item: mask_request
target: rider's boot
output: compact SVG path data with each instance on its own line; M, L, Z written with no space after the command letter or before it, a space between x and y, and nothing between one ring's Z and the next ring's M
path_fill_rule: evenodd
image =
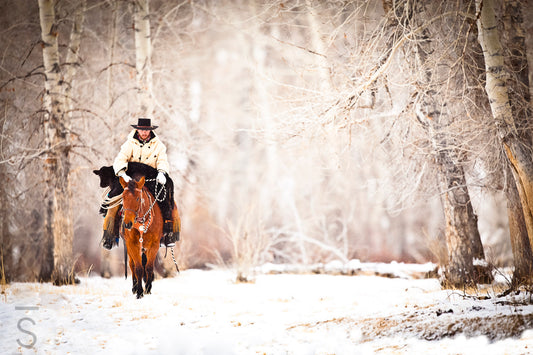
M108 209L104 220L103 227L103 235L102 239L103 247L110 250L116 245L118 246L118 239L115 235L114 230L115 232L115 219L117 212L120 208L120 205L119 205L112 208Z
M175 201L174 203L172 213L173 232L177 241L179 241L180 232L181 228L181 221L180 219L178 210Z
M179 216L177 223L175 217L178 216L177 211L174 203L174 208L170 211L165 211L164 216L163 214L164 222L163 232L164 238L164 243L166 247L174 247L176 242L179 240Z

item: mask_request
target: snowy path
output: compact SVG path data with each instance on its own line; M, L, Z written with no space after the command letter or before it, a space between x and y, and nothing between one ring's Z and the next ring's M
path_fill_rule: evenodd
M292 275L258 275L254 284L234 284L232 272L188 270L173 278L155 280L152 294L138 300L130 293L131 279L83 278L80 285L56 287L46 284L11 284L0 297L0 354L68 354L313 354L420 353L517 354L533 352L533 331L528 330L517 338L507 338L493 342L482 336L467 338L462 335L429 342L416 336L434 327L443 327L459 318L506 316L519 313L522 319L533 314L532 306L468 300L448 291L441 291L436 279L424 280L390 279L372 276Z

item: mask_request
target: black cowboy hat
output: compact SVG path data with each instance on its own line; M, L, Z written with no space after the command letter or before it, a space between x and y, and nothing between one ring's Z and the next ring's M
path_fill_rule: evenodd
M133 128L143 130L154 130L159 127L157 126L152 126L151 123L151 119L149 118L139 118L138 120L138 124L136 125L131 125Z

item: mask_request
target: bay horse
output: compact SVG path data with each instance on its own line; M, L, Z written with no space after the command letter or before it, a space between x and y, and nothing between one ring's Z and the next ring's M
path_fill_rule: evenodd
M125 245L129 259L129 264L132 275L133 284L132 291L138 299L143 297L143 289L142 280L145 284L144 293L150 294L154 277L154 265L160 245L160 241L163 234L163 219L161 211L154 197L145 185L145 177L143 176L139 181L131 179L127 184L121 176L119 180L124 189L123 196L123 234Z

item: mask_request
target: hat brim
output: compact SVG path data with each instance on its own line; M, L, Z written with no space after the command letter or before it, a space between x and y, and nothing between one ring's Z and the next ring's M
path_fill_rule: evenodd
M159 127L157 126L145 126L131 125L133 128L141 130L154 130Z

